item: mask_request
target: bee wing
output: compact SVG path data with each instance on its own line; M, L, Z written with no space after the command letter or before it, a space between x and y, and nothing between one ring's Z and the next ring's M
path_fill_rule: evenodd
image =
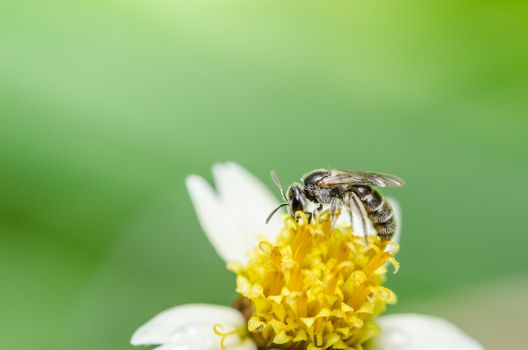
M318 182L318 185L322 187L329 187L343 185L364 185L380 187L402 187L405 183L403 179L393 175L379 173L358 171L354 171L332 170L329 176L324 178Z

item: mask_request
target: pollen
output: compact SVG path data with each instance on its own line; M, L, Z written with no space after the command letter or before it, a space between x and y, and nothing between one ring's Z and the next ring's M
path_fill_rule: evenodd
M244 266L232 264L228 267L237 274L237 292L240 296L240 305L246 305L243 311L248 320L247 327L250 335L261 349L351 349L362 350L364 343L380 332L374 318L385 310L387 304L395 304L396 295L383 285L387 272L387 263L393 264L395 272L399 267L393 255L399 249L395 243L383 241L377 237L369 237L367 245L363 237L353 236L351 227L332 226L328 213L324 213L311 223L300 213L300 221L288 217L276 242L263 241L252 252L249 262Z

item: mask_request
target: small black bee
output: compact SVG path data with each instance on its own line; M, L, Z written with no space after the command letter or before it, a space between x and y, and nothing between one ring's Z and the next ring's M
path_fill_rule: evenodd
M392 207L373 187L385 187L389 186L400 187L404 186L404 180L392 175L369 172L335 170L337 169L317 169L302 176L302 185L294 182L285 193L276 173L272 170L271 175L275 183L279 188L285 201L269 215L266 222L281 208L285 206L289 206L289 213L293 218L298 210L305 212L311 217L322 211L324 205L329 205L331 217L335 220L339 209L343 207L347 209L352 219L352 210L354 206L361 215L361 219L366 236L366 218L370 219L378 235L384 240L390 240L395 231L396 225L393 215ZM310 206L315 208L312 212L308 210Z

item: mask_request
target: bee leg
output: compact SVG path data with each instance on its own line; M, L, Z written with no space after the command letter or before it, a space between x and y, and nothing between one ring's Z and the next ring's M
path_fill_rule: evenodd
M319 207L313 210L312 214L315 222L316 220L317 222L318 217L318 213L319 214L322 212L323 208L322 204L321 206L320 204Z
M330 202L330 213L331 227L332 229L335 227L337 219L339 207L342 205L341 200L337 198L333 198Z
M352 192L349 192L349 203L348 207L350 216L351 224L352 226L353 220L353 214L352 205L356 208L360 215L359 215L361 220L365 242L368 246L368 238L367 231L368 229L366 220L367 214L365 209L360 200L356 194Z
M310 224L312 222L312 218L314 218L314 214L315 216L314 212L305 212L305 213L307 217L308 224Z
M297 213L295 213L294 218L297 223L301 223L302 221L302 216Z

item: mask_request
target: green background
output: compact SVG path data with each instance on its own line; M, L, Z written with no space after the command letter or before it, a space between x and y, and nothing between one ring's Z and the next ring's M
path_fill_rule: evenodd
M295 181L306 171L322 166L396 173L407 181L406 188L384 191L400 199L404 215L402 248L398 258L403 268L389 283L399 296L400 304L389 311L419 311L439 314L461 324L486 345L515 344L522 336L511 329L525 321L528 266L526 259L528 151L528 5L521 1L234 1L218 0L54 1L1 1L0 9L0 347L8 349L128 349L131 332L154 314L173 305L192 302L229 304L234 294L234 279L203 235L184 187L184 176L194 172L210 179L213 162L232 160L241 163L271 187L268 170L277 169L284 183Z

